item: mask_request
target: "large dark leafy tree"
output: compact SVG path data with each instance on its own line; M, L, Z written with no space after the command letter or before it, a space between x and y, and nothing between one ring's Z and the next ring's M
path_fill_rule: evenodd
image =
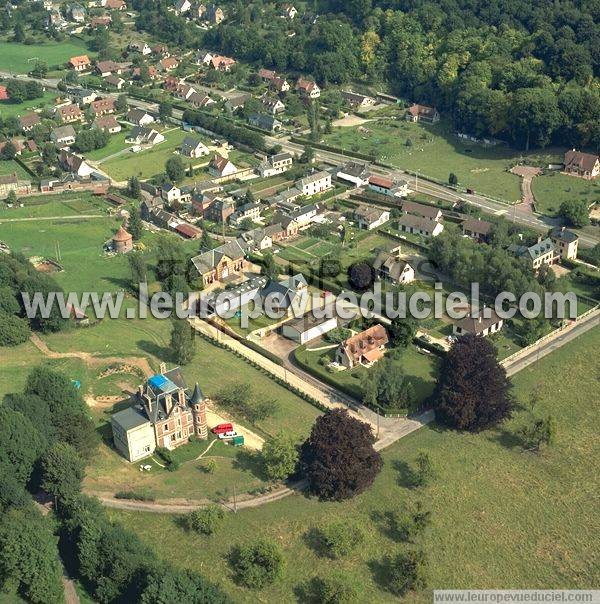
M343 500L354 496L362 492L370 486L381 469L383 463L379 454L373 447L375 440L369 425L354 418L345 410L336 409L327 412L316 420L310 435L302 446L300 460L302 470L308 480L311 492L326 500Z
M434 399L436 419L449 426L463 430L478 431L497 424L510 416L513 403L511 392L511 386L504 369L498 362L493 344L483 337L471 335L464 335L456 342L443 360Z
M183 570L168 568L160 569L150 575L146 586L140 597L140 604L169 604L173 602L184 602L188 604L225 604L230 601L216 586L208 582L201 576L196 574L189 570Z

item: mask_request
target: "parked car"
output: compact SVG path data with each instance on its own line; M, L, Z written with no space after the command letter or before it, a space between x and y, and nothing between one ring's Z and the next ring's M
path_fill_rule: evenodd
M234 429L232 424L230 423L221 423L212 428L211 430L213 433L218 435L233 431Z
M236 431L226 431L228 432L220 433L218 434L218 438L222 440L227 439L233 438L239 435L237 433Z

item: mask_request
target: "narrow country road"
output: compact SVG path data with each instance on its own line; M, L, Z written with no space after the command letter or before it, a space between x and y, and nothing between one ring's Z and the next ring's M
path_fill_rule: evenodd
M0 223L13 223L33 221L42 221L65 220L85 219L96 218L106 218L106 215L96 214L80 214L76 215L59 216L41 217L33 217L11 218L0 218Z

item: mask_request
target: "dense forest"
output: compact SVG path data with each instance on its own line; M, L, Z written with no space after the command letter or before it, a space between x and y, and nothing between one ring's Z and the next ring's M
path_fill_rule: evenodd
M387 89L408 101L431 103L451 116L457 129L473 135L502 138L521 148L543 147L553 143L599 150L600 139L600 0L565 0L560 2L511 0L444 0L437 2L422 0L317 0L301 10L294 20L281 19L279 6L260 1L223 3L228 19L218 27L204 33L166 10L167 0L147 1L137 0L133 3L140 12L138 27L174 44L191 48L205 46L243 60L282 71L312 74L321 85L360 83L379 89Z

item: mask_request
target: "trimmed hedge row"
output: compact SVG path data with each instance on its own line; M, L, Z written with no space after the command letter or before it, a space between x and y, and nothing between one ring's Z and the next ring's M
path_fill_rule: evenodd
M375 155L345 150L334 146L318 142L314 142L304 138L293 136L289 138L291 142L308 146L318 149L361 159L373 162L377 159Z

